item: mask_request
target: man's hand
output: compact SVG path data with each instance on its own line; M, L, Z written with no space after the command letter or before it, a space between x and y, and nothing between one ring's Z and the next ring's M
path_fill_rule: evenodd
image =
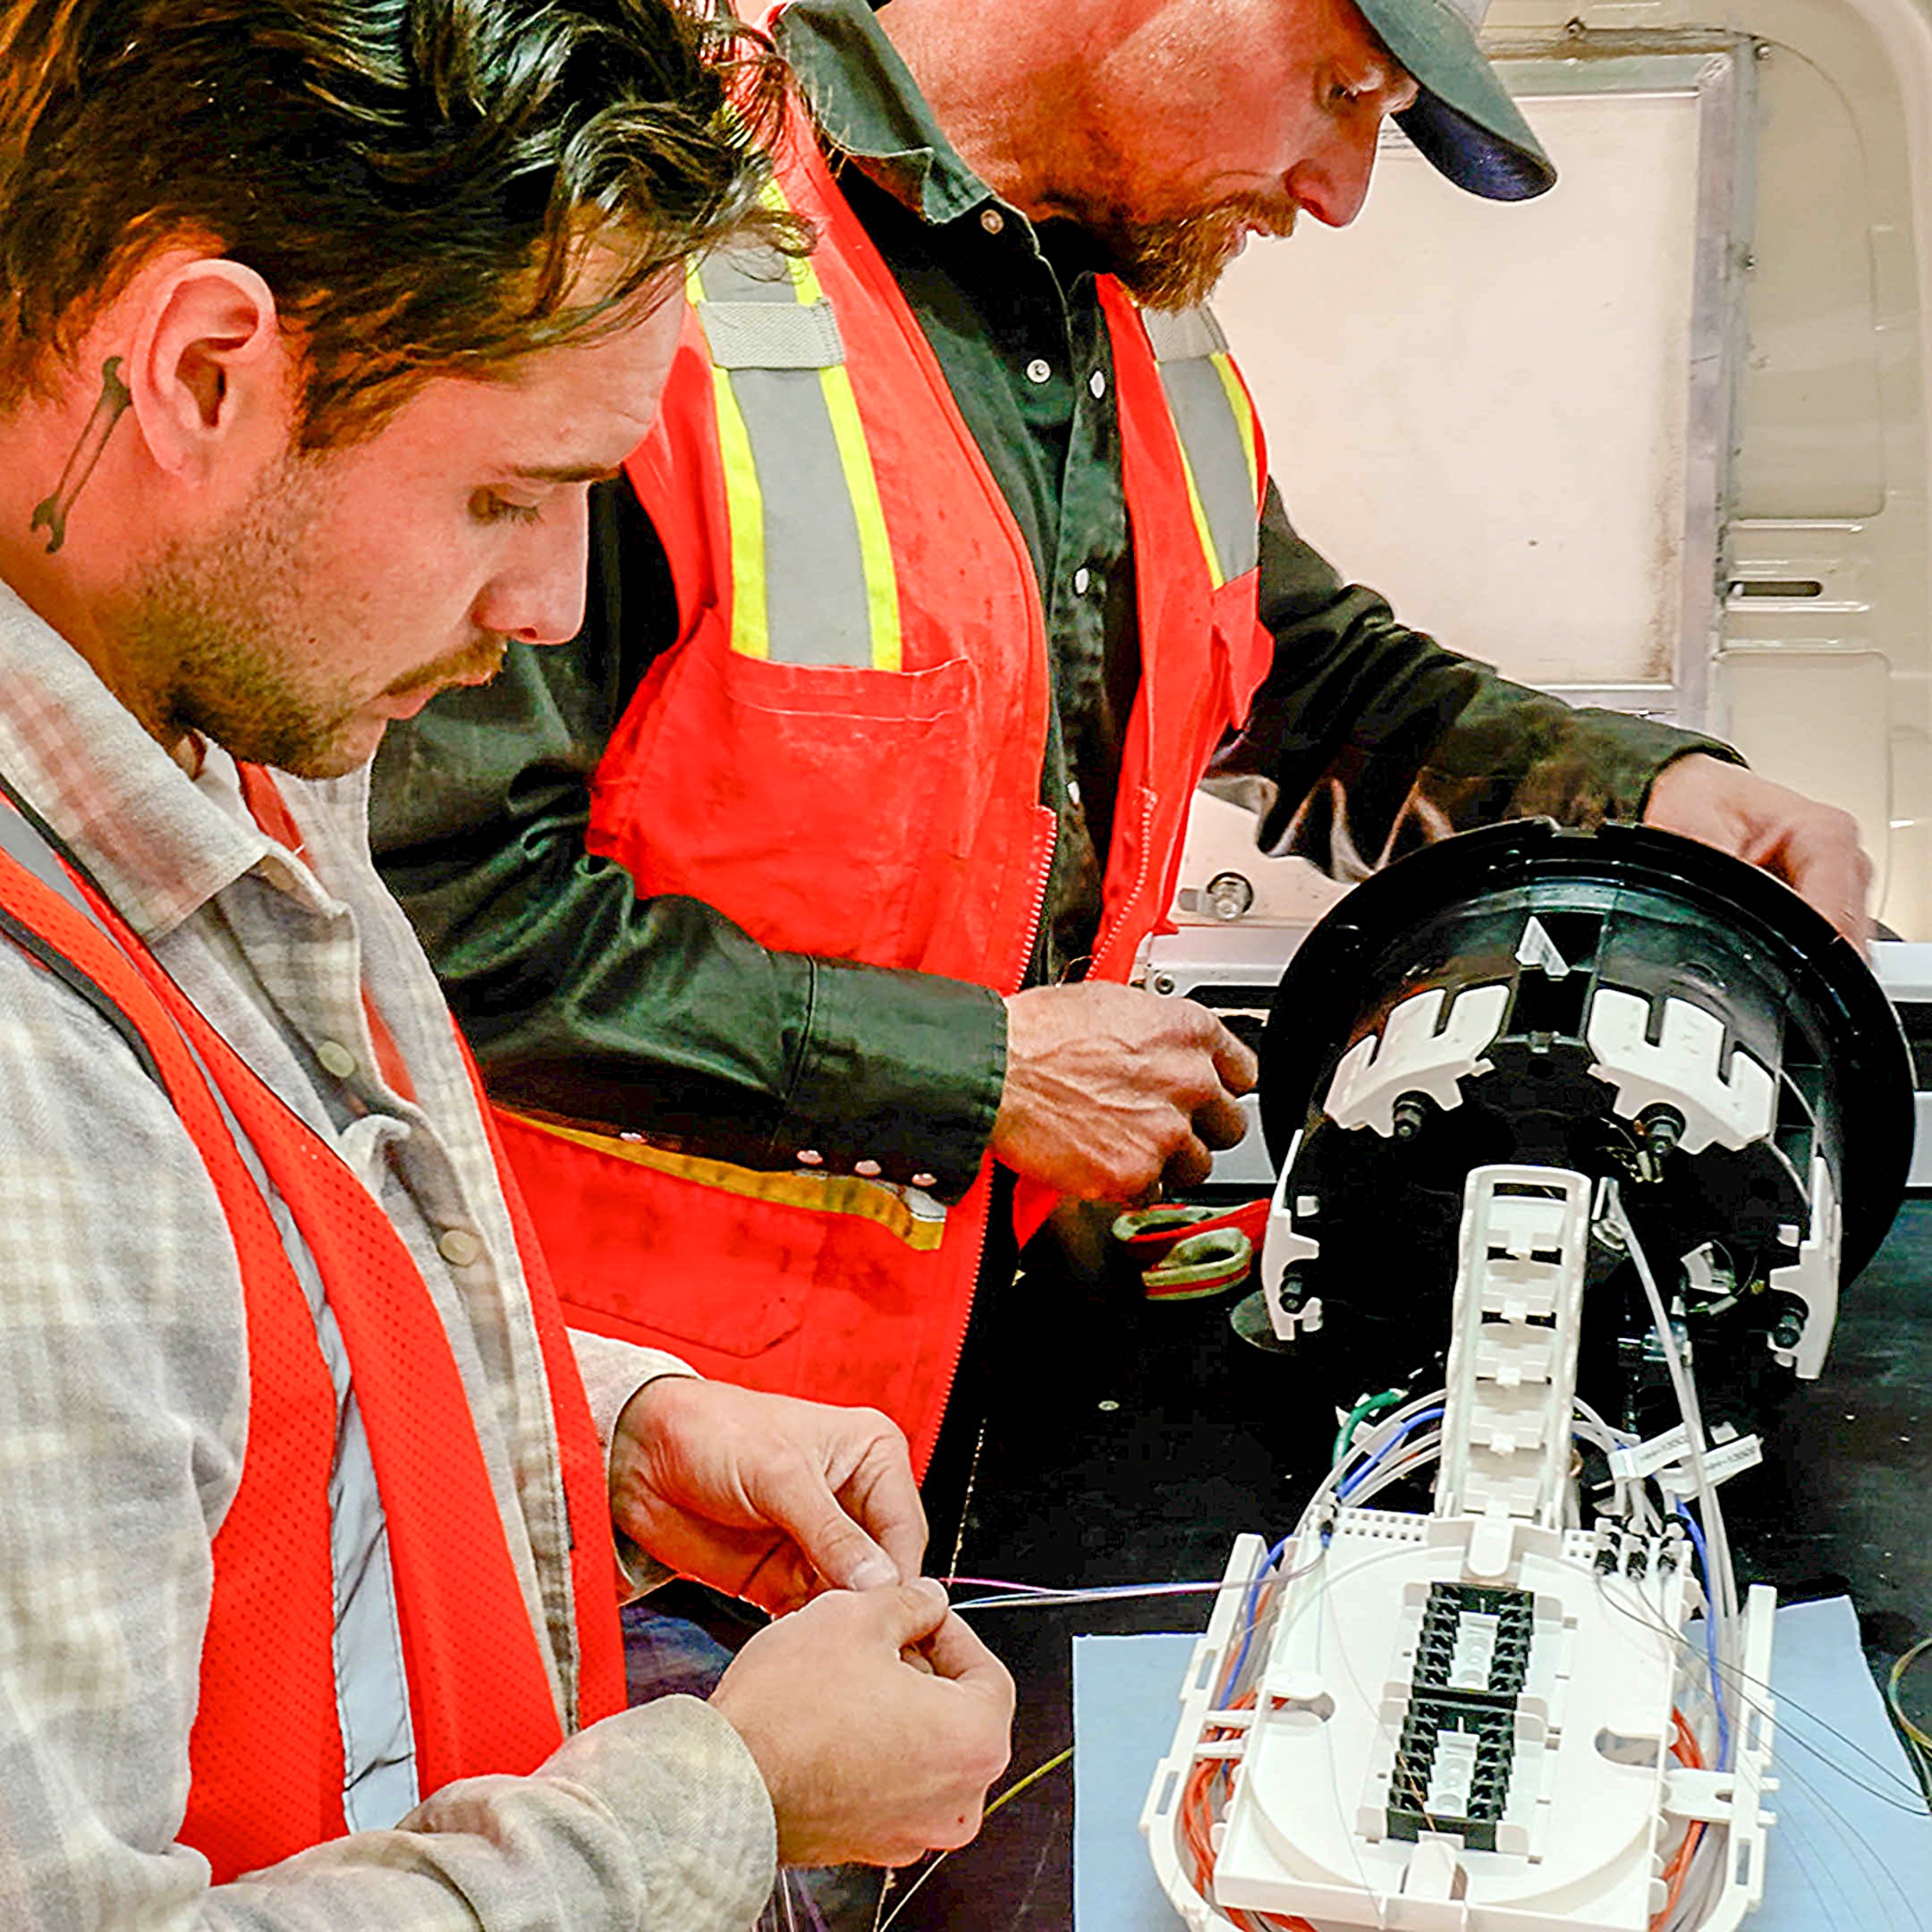
M777 1815L779 1860L787 1865L906 1864L930 1849L956 1849L977 1835L987 1787L1008 1762L1014 1692L1008 1673L962 1622L947 1610L944 1589L929 1579L895 1589L825 1596L753 1636L727 1670L709 1701L737 1729L759 1767Z
M1162 1183L1176 1189L1198 1183L1209 1171L1212 1149L1233 1147L1246 1125L1234 1097L1252 1088L1258 1072L1253 1053L1196 1003L1101 981L1027 990L1008 998L1008 1055L1004 1089L991 1139L991 1151L1006 1166L1075 1198L1135 1203L1148 1199Z
M1863 952L1869 943L1868 897L1873 877L1872 864L1860 846L1857 823L1847 812L1811 800L1747 769L1706 755L1690 754L1673 761L1653 782L1644 812L1644 823L1699 839L1768 870L1795 889Z
M824 1589L872 1590L918 1576L928 1530L901 1430L876 1411L832 1407L679 1375L653 1380L631 1399L619 1419L611 1456L613 1521L649 1555L681 1573L776 1614L793 1610Z

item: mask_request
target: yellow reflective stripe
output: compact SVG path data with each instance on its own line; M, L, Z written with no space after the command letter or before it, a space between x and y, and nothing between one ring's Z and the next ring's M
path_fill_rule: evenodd
M1176 423L1176 441L1182 462L1192 518L1214 589L1220 589L1225 581L1214 537L1197 487L1192 465L1184 438L1181 436Z
M789 270L798 302L808 306L821 299L822 292L820 284L809 257L789 258Z
M769 657L769 639L765 594L764 518L762 495L749 436L731 385L730 371L713 366L712 373L722 470L726 497L733 584L731 649L755 657ZM686 269L686 297L695 307L706 300L700 267L694 262ZM747 586L756 594L742 594Z
M1211 359L1227 399L1241 444L1252 493L1258 501L1260 485L1256 444L1256 423L1252 404L1236 371L1231 355L1224 352L1214 355Z
M897 672L903 667L903 643L895 568L875 469L848 370L840 363L818 370L827 419L851 502L864 587L869 661L874 668ZM765 537L765 503L752 445L728 370L713 368L720 450L730 526L733 617L730 648L741 654L768 659L771 655L771 624ZM784 265L794 301L803 308L823 301L823 287L809 258L789 258ZM789 213L790 205L775 178L767 182L760 196L773 209ZM687 271L687 291L694 304L705 301L704 284L696 267Z
M797 301L801 304L809 304L820 300L822 291L809 256L786 258L787 273L792 283ZM794 212L776 176L767 178L760 192L760 199L775 212L786 215Z
M731 650L757 658L770 657L765 549L765 515L761 486L748 432L733 388L730 370L715 367L712 371L722 470L727 505L732 568Z
M741 1198L815 1212L838 1214L875 1224L917 1252L938 1250L945 1233L944 1209L917 1212L903 1192L889 1184L852 1176L824 1176L757 1171L519 1114L523 1123L591 1149L678 1178Z
M821 383L852 504L864 571L873 669L894 672L902 669L902 637L895 569L875 470L847 368L842 364L821 369Z

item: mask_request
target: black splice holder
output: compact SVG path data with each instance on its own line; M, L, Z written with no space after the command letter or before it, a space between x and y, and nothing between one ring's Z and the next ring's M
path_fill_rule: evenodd
M1517 1704L1527 1680L1529 1654L1534 1623L1533 1596L1515 1590L1435 1583L1425 1608L1410 1700L1398 1745L1385 1818L1391 1838L1416 1843L1423 1831L1459 1835L1469 1850L1493 1851L1507 1800L1513 1761ZM1476 1740L1476 1758L1468 1805L1462 1815L1431 1814L1425 1806L1441 1740L1445 1733L1458 1733ZM1461 1620L1469 1614L1494 1617L1497 1631L1487 1686L1479 1690L1449 1686Z

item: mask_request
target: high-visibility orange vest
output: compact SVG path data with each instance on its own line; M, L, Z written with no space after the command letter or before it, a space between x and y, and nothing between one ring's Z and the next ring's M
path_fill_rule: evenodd
M94 919L0 848L0 929L109 1016L171 1102L200 1155L227 1217L243 1286L250 1384L245 1453L238 1490L214 1538L212 1591L190 1750L191 1792L179 1840L205 1854L219 1884L344 1833L343 1746L336 1705L328 1486L335 1445L336 1399L305 1293L235 1135L240 1131L312 1254L340 1331L364 1419L389 1542L420 1792L475 1774L528 1774L562 1743L564 1732L453 1354L426 1284L393 1224L337 1155L248 1068L109 906L78 880ZM616 1564L603 1456L548 1279L506 1172L547 1376L571 1525L580 1724L623 1707Z
M801 112L779 149L782 198L819 227L818 250L790 266L714 257L691 277L692 309L652 434L626 467L676 575L682 635L642 680L597 772L589 844L628 869L640 894L691 894L721 910L767 946L1018 988L1031 955L1046 889L1056 818L1040 801L1050 672L1038 580L1025 541L899 288L833 180ZM954 1373L985 1236L990 1168L944 1216L924 1196L858 1176L762 1173L506 1113L502 1124L573 1323L674 1348L704 1373L792 1394L882 1407L905 1428L923 1470ZM1209 315L1143 316L1111 278L1099 284L1112 343L1135 560L1143 666L1127 734L1092 975L1121 980L1171 901L1191 791L1224 731L1243 717L1272 648L1255 615L1258 531L1266 468L1255 412Z

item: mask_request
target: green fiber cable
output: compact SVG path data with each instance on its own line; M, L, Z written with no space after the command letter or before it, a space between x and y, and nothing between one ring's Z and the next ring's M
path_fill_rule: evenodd
M1332 1462L1339 1463L1348 1452L1356 1429L1365 1421L1405 1400L1407 1391L1392 1389L1377 1395L1366 1397L1352 1409L1342 1425L1336 1438L1332 1456Z

